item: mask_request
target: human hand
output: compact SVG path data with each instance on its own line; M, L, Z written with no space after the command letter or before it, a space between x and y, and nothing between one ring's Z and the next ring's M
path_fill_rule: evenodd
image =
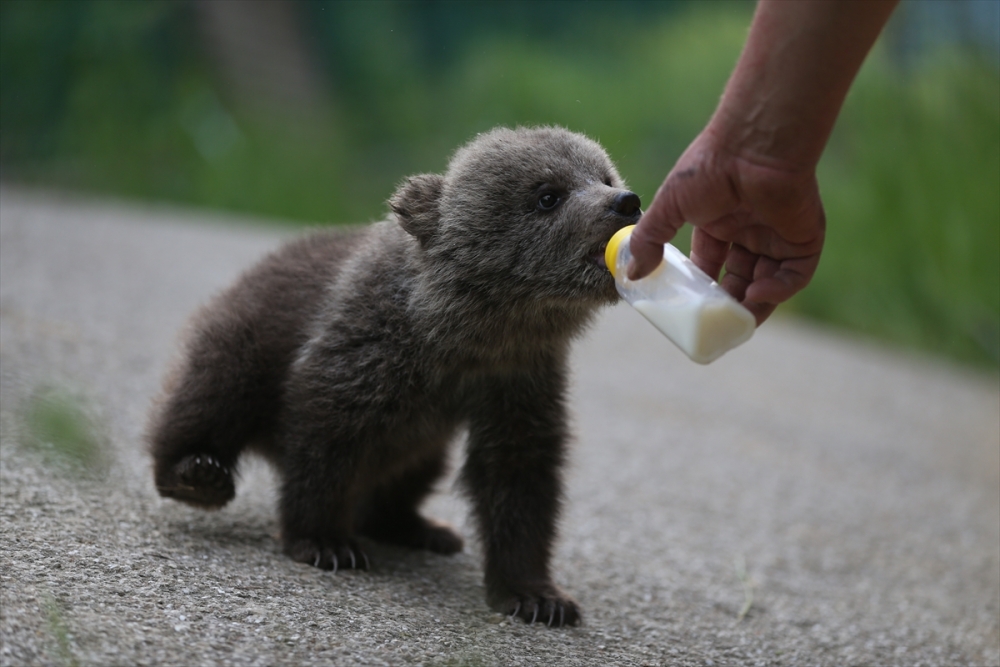
M899 0L872 0L865 2L759 0L744 49L709 124L679 159L630 237L633 261L627 269L630 280L647 275L662 259L662 244L672 239L684 222L693 224L691 260L717 281L724 267L721 285L753 313L759 325L782 303L808 284L816 270L825 235L825 218L814 171L848 90L865 57Z
M630 279L638 279L650 273L663 258L663 244L671 240L684 222L693 224L691 260L716 281L725 267L720 284L762 323L776 307L806 286L817 268L825 234L825 217L813 168L793 168L729 151L708 127L688 148L670 172L632 234L630 244L633 259L627 270Z

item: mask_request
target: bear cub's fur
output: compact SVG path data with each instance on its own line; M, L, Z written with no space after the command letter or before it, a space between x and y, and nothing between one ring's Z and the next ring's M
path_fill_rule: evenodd
M560 473L567 441L565 399L569 345L601 306L618 300L613 280L604 266L603 249L614 231L639 219L639 198L628 190L604 150L592 140L560 128L493 129L457 151L444 175L420 175L407 179L389 201L393 218L358 231L317 233L283 247L250 270L195 317L182 364L170 376L148 432L159 494L205 508L220 508L234 496L234 473L243 451L258 451L274 465L280 477L280 525L284 549L292 559L325 569L368 568L369 561L356 536L449 554L462 549L462 539L448 526L419 515L418 508L444 470L447 444L463 426L468 430L467 455L460 478L473 507L483 543L488 602L495 610L552 625L576 624L580 617L576 603L551 581L549 563L561 495Z

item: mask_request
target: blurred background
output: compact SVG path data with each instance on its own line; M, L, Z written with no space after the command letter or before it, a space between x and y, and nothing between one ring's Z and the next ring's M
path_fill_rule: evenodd
M752 2L697 1L535 2L260 0L3 0L0 4L0 177L5 185L40 187L213 208L310 225L369 221L385 216L385 200L406 174L443 170L452 151L475 134L499 124L559 124L602 141L630 185L647 204L675 160L708 119L743 43L753 8ZM1000 370L1000 3L995 0L904 0L857 79L820 167L820 182L829 219L825 257L811 286L783 310L993 372ZM689 231L676 242L686 251Z

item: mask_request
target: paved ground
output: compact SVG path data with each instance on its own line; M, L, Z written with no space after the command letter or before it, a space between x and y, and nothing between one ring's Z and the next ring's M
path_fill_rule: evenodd
M1000 391L997 379L902 355L788 320L771 322L747 345L709 367L694 366L626 305L609 311L576 349L572 400L577 436L569 479L569 501L556 561L557 577L585 608L584 626L560 631L508 622L485 607L477 547L451 558L370 545L375 571L332 575L287 560L275 540L273 479L262 465L248 470L234 503L218 513L201 513L156 497L139 440L145 414L187 313L283 237L271 228L157 209L108 205L5 189L0 195L0 383L3 427L0 442L0 664L347 665L995 665L1000 664ZM32 436L28 417L53 390L76 396L111 461L105 469L72 467ZM429 510L471 532L463 504L446 483Z

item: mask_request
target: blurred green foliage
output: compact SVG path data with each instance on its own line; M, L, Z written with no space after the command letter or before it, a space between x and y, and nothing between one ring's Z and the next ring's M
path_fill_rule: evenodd
M72 471L102 474L106 471L109 461L106 445L95 422L88 414L83 400L78 396L63 389L47 387L35 392L28 401L24 411L25 435L25 444L41 452L49 462Z
M1000 79L994 64L948 52L935 53L902 77L880 52L876 52L862 71L847 102L818 174L828 218L828 236L823 258L813 282L791 304L805 315L994 369L1000 361Z
M306 41L329 87L323 114L266 118L242 105L228 92L204 42L193 3L165 0L5 0L0 5L0 163L7 180L217 207L283 219L313 222L355 222L380 218L393 188L405 174L443 169L452 150L476 133L499 124L560 124L601 140L634 190L648 203L674 161L707 120L743 44L752 3L622 2L338 2L302 0L297 4ZM943 50L902 65L878 48L866 64L849 98L819 173L829 221L829 243L814 283L785 309L996 370L1000 359L1000 78L996 66L967 50ZM687 232L676 243L686 248Z

